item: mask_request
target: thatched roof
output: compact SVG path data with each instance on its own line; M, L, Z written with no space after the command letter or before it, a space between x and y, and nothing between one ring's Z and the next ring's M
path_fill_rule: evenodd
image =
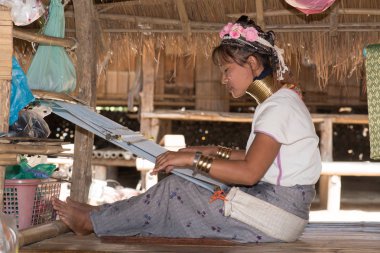
M340 82L354 73L363 60L363 49L369 44L378 43L379 39L380 20L380 1L374 0L337 0L331 7L321 14L306 15L289 5L283 0L165 0L147 0L107 1L101 0L96 6L102 30L111 37L113 52L121 59L123 54L126 59L140 50L142 41L149 40L154 40L156 45L163 46L171 52L177 54L202 53L209 55L212 49L218 42L218 31L227 22L233 21L242 14L246 14L254 19L266 29L270 29L276 32L278 45L285 49L286 61L295 63L296 69L292 70L298 72L300 64L315 64L320 86L325 86L330 77L336 77ZM68 33L73 32L74 27L72 6L67 6L66 11Z
M164 49L166 55L189 55L194 56L198 54L209 56L213 47L219 43L218 31L228 22L234 22L240 15L245 14L252 18L266 30L273 30L276 34L278 46L285 49L285 61L291 66L292 74L297 78L302 74L305 81L305 72L298 72L306 66L313 69L309 83L315 86L314 92L321 90L330 93L327 89L328 84L345 86L355 83L354 93L361 86L364 72L363 62L363 50L367 45L379 42L380 22L380 0L336 0L334 4L324 12L320 14L306 15L289 5L283 0L100 0L95 0L96 18L94 25L101 36L98 48L101 53L99 65L105 64L111 59L109 68L114 70L135 71L136 66L135 62L137 54L141 53L144 44L154 45L156 52ZM66 38L75 37L74 5L70 1L65 8L66 24ZM30 58L30 46L20 46L15 42L16 54L22 59L21 63L26 71ZM43 22L35 22L31 28L35 29L41 26ZM75 61L75 51L70 52ZM352 92L348 90L342 92L346 94ZM193 61L195 57L187 57ZM335 93L340 92L337 88Z

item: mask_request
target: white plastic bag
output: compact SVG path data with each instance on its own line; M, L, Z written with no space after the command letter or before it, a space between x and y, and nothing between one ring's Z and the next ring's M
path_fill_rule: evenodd
M11 13L12 19L15 25L18 26L23 26L31 24L33 22L43 15L45 11L44 7L41 1L39 0L0 0L0 5L4 5L10 8L11 8Z

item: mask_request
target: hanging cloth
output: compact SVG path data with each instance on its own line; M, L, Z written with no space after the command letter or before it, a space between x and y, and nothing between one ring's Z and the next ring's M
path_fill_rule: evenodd
M29 68L27 75L29 86L31 89L35 89L56 92L70 92L74 90L76 85L76 75L75 68L65 50L63 47L59 46L39 45L36 53ZM49 8L49 17L44 30L43 34L49 36L63 38L65 31L65 25L64 10L63 6L59 0L51 0Z
M335 0L285 0L288 4L294 7L300 11L308 15L311 14L316 14L321 13L323 12L333 4Z
M365 63L366 75L367 94L368 106L369 130L370 146L370 158L378 160L380 159L380 44L373 45L369 45L366 49L366 59Z

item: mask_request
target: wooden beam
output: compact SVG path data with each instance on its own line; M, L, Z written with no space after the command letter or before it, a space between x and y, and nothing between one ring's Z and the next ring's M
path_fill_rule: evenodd
M68 48L74 48L77 44L77 42L73 39L53 37L35 33L24 30L26 29L22 29L15 27L13 27L13 37L24 40L32 42L41 43L39 44L49 45L60 46Z
M241 113L219 112L204 111L190 110L183 111L177 110L156 110L151 112L142 112L142 117L149 118L155 118L165 120L185 120L208 121L232 122L243 123L248 123L252 122L253 113ZM342 115L338 114L311 114L314 123L322 123L328 120L335 124L368 124L368 114L346 114Z
M338 10L338 14L349 15L380 15L380 10L378 9L363 9L365 8L359 9L348 8L346 9L340 9Z
M77 80L78 98L84 101L92 107L94 107L96 103L96 70L97 56L95 53L95 39L96 39L94 26L96 21L95 18L93 1L74 0L73 2L75 13L75 20L76 34L79 44L76 50L77 56ZM71 191L70 195L76 200L87 203L89 190L92 180L91 161L94 136L93 134L78 126L76 126L74 144L74 156L72 180Z
M265 25L264 16L263 0L257 0L255 1L256 5L256 20L258 25L265 31L266 29Z
M297 32L295 33L304 32L330 32L330 24L295 24L291 25L277 24L271 25L266 25L267 30L272 30L276 32ZM379 31L380 27L380 22L376 22L372 23L350 23L338 24L337 32L358 32ZM145 32L154 33L183 33L183 29L129 29L119 28L121 29L113 28L108 29L103 29L103 32L112 33L147 33ZM220 31L220 26L214 28L202 29L196 29L192 28L192 33L215 33ZM66 32L74 32L74 29L67 29Z
M150 17L140 16L129 15L119 14L108 14L100 13L99 16L100 19L104 19L117 21L121 21L135 23L144 23L160 25L180 26L182 25L181 20ZM210 28L215 27L219 29L225 24L221 23L204 22L196 21L189 21L190 26L193 28L193 27L200 28ZM71 11L66 11L65 14L66 17L74 17L74 13Z
M95 5L99 13L103 13L109 10L117 8L123 8L128 6L145 5L159 5L172 3L172 1L170 0L129 0L131 1L119 2L115 2L99 4Z
M0 36L1 40L0 45L0 107L0 132L8 132L9 128L9 120L10 98L10 94L12 74L12 59L13 45L12 26L11 11L6 7L0 5ZM0 210L4 209L3 208L3 194L5 175L5 167L0 166Z
M284 10L268 10L263 13L264 17L280 16L297 15L306 15L301 12L294 10L282 9ZM247 12L243 13L234 13L226 14L226 16L233 18L238 18L243 15L245 15L251 18L256 18L257 14L256 12Z
M380 163L376 162L355 162L352 161L348 162L322 162L322 174L331 176L335 175L342 176L380 176Z
M345 9L340 9L338 10L338 14L347 15L380 15L380 10L378 9L366 9L362 8L362 9L347 8ZM307 15L303 13L294 9L288 10L289 9L285 9L281 10L266 10L264 13L264 17L283 16L291 16L296 15L301 16L305 16ZM226 16L233 18L238 18L242 15L246 15L252 18L256 18L257 14L256 12L247 12L243 13L234 13L226 14Z
M97 10L109 9L110 7L115 8L115 7L120 8L127 6L146 5L155 5L170 4L174 3L170 0L130 0L128 1L119 2L115 2L96 4L95 6Z
M191 34L191 29L188 16L187 14L185 5L183 0L176 0L176 4L177 8L180 18L182 24L182 28L184 33L184 35L186 38L190 38Z

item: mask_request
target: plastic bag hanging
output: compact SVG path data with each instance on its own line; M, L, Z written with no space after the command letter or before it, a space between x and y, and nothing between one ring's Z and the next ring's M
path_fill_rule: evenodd
M57 92L70 92L74 90L76 85L76 75L75 68L64 48L59 46L39 45L36 53L29 68L27 75L29 86L32 89L36 89ZM63 6L59 0L51 0L49 8L49 17L43 32L45 35L63 38L64 36L65 25L64 10Z
M0 5L4 5L10 8L11 8L11 12L12 20L16 26L23 26L28 25L32 23L43 15L45 11L44 7L41 1L39 0L0 0Z
M10 109L9 124L10 126L18 120L19 116L19 112L30 103L35 99L28 86L27 79L22 69L16 59L13 55L12 62L12 79L11 83L10 104Z

